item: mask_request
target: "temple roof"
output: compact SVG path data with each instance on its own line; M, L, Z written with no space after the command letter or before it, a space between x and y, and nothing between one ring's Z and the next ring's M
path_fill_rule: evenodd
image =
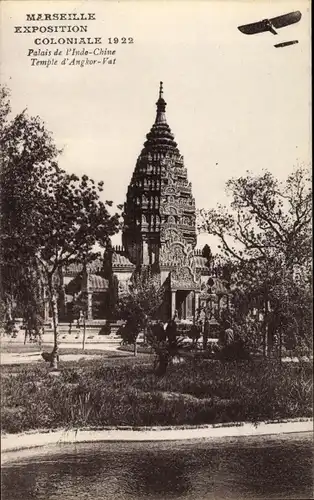
M159 98L156 103L157 109L155 122L152 127L150 131L146 136L147 140L144 144L144 150L148 151L161 150L177 150L177 144L174 140L174 136L171 131L166 119L166 114L165 112L167 103L165 101L163 97L163 84L164 83L160 82Z
M199 255L195 255L194 257L194 261L197 269L204 270L204 271L208 271L207 259L204 257Z
M98 275L94 274L90 274L89 277L89 285L92 289L96 291L107 290L109 285L108 280Z
M104 291L108 290L109 285L107 280L100 276L95 274L89 274L88 279L88 284L90 289L97 292ZM72 295L79 292L83 290L83 278L82 274L77 274L65 287L65 292Z
M129 267L133 269L135 267L133 263L127 258L125 254L121 253L118 253L114 252L112 256L112 264L113 268L122 267Z

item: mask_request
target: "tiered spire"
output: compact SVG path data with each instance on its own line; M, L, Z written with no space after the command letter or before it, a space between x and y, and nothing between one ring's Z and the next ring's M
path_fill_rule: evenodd
M158 101L156 103L157 109L155 122L150 131L146 136L147 140L144 144L144 149L148 151L154 151L157 149L161 151L167 151L176 150L177 144L174 140L174 136L171 131L166 119L166 113L165 113L167 104L163 96L163 82L160 82L159 95Z
M155 121L150 131L147 135L147 139L137 161L128 190L125 208L123 235L123 243L132 262L137 265L159 263L159 257L161 246L169 240L170 234L176 234L180 241L194 246L196 241L195 220L195 204L183 159L178 149L170 128L166 120L166 103L163 96L163 85L160 81L159 97L156 103L157 109Z

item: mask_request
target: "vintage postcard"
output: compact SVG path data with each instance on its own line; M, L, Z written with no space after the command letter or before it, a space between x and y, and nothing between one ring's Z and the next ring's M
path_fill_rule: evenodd
M0 6L1 233L0 260L1 403L2 494L3 500L32 499L198 500L289 499L313 498L312 449L312 255L310 2L306 0L250 1L187 0L157 1L3 0Z

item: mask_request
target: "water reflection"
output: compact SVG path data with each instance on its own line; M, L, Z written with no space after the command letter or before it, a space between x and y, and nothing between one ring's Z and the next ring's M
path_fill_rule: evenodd
M29 499L70 500L74 499L113 500L168 500L172 499L197 500L213 499L218 500L304 499L312 498L312 442L310 433L279 437L237 438L182 442L154 443L107 443L67 445L54 449L41 450L40 454L28 451L27 457L8 463L3 467L2 478L2 498L6 500Z

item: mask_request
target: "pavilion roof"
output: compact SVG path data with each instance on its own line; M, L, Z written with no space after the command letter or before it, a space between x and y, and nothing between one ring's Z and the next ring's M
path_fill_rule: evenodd
M97 292L107 291L109 287L108 280L99 275L93 274L88 274L88 285L91 290ZM65 290L66 294L74 295L74 293L78 293L82 291L84 286L84 278L82 274L83 273L79 273L65 286Z
M112 256L112 263L113 269L115 268L128 267L133 270L135 267L135 265L130 261L126 255L122 253L118 253L114 252Z

